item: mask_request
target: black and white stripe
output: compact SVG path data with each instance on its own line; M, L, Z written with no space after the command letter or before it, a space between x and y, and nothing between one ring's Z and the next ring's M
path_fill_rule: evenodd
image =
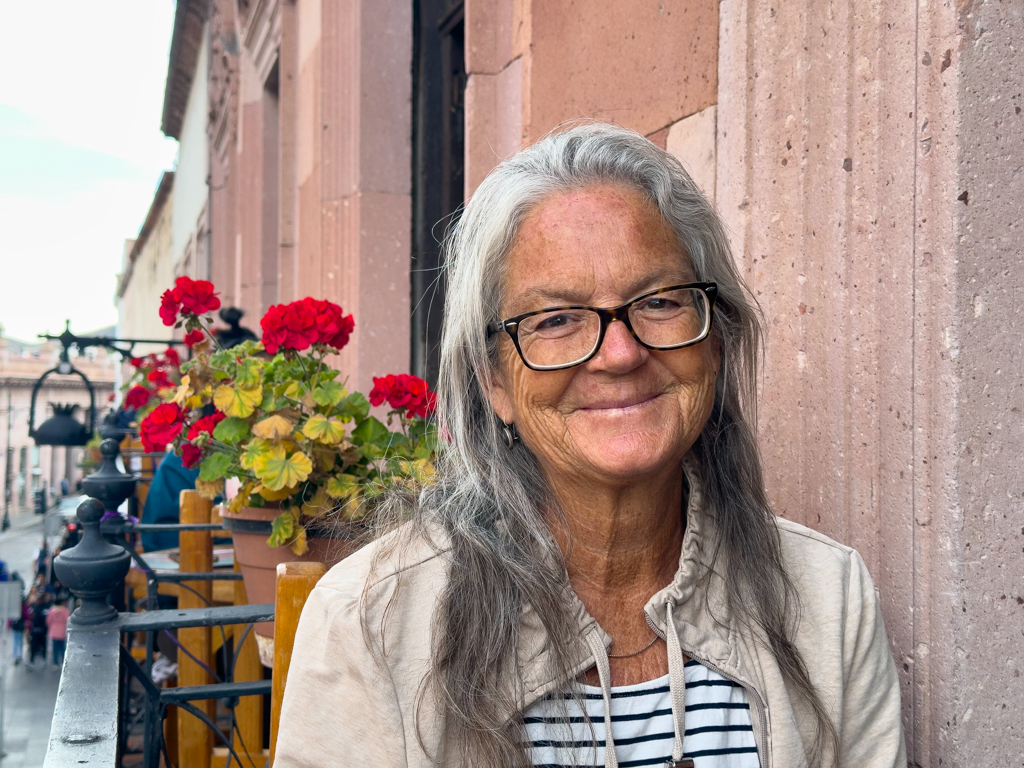
M686 706L684 754L694 760L695 768L760 768L745 689L692 660L685 666ZM601 689L593 686L577 685L585 710L568 694L553 694L531 705L523 714L534 767L557 768L573 766L604 766L604 705ZM653 681L611 689L611 721L616 752L621 767L662 765L671 758L674 736L668 675Z

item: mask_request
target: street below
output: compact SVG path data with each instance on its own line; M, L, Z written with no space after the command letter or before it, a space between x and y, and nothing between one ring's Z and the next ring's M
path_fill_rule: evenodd
M61 673L47 661L37 661L35 667L29 667L25 660L15 666L12 654L12 634L4 622L0 647L0 680L2 684L0 729L0 768L42 768L47 748L51 724ZM29 512L12 515L12 528L0 536L0 558L6 562L8 573L18 572L26 583L30 583L34 574L34 554L44 539L44 519ZM57 542L51 537L48 542L51 547Z

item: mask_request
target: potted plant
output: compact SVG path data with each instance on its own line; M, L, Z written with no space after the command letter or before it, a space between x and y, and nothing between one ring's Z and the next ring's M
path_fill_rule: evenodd
M351 552L376 500L389 486L427 483L432 475L437 432L430 420L435 397L421 378L404 374L376 378L369 397L349 389L329 358L347 344L355 321L334 303L310 298L271 307L261 321L262 340L244 342L230 349L217 349L208 314L220 305L210 283L180 278L174 290L166 292L160 310L165 323L184 328L193 357L181 365L180 386L141 421L139 434L148 452L173 445L187 467L199 467L198 491L208 498L225 495L225 479L237 488L221 511L227 527L231 527L250 602L272 602L276 565L291 559L319 559L330 565ZM371 413L371 406L390 406L383 422Z

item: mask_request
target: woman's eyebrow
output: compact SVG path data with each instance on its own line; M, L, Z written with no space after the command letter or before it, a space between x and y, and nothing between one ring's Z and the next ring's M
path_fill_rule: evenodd
M536 309L548 306L571 304L575 305L586 304L590 296L590 292L564 287L542 286L535 286L512 298L512 305L528 307ZM532 311L529 308L523 311Z
M510 303L515 313L531 311L548 307L555 307L569 305L592 305L592 292L572 289L568 287L543 285L531 287L511 299ZM629 284L623 301L627 301L646 292L671 285L682 284L695 281L693 277L682 270L646 275Z

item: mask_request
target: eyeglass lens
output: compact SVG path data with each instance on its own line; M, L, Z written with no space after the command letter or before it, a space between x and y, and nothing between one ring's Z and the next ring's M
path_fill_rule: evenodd
M553 367L570 365L584 359L594 352L600 338L601 318L596 312L586 309L561 309L530 316L519 323L518 332L519 343L525 360L536 367ZM677 347L701 338L707 331L710 320L709 302L704 292L695 288L685 288L655 294L641 299L629 307L628 316L633 329L639 339L646 345L657 348Z

